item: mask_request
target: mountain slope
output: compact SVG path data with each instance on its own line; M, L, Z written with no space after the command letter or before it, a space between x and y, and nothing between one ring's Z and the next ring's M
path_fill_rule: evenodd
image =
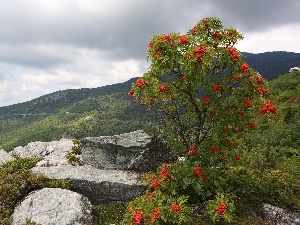
M245 57L245 61L253 68L259 72L260 72L262 76L266 79L270 81L275 79L280 75L285 74L289 72L290 68L297 66L300 66L300 53L286 52L282 51L278 51L276 52L268 52L255 54L251 53L243 53Z
M91 88L71 89L59 91L54 92L26 102L3 107L0 107L0 114L1 116L17 114L21 114L30 113L32 114L57 112L61 107L69 106L77 102L85 99L89 97L92 97L108 95L119 92L128 92L132 84L137 78L133 78L123 83L119 83L96 88Z
M51 112L45 115L22 117L17 115L13 115L0 118L0 147L6 150L10 150L15 147L21 145L25 145L30 142L37 141L48 141L60 139L62 135L77 138L90 136L111 135L133 131L139 129L145 129L151 122L156 120L153 112L148 110L144 107L135 103L131 98L127 96L127 92L123 91L101 96L90 96L84 99L74 103L62 106L54 112Z

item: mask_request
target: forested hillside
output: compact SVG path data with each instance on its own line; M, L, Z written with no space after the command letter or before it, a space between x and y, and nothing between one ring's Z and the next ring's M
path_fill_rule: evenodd
M91 136L110 135L133 131L139 129L144 129L150 125L152 121L157 121L153 112L148 110L142 106L135 103L127 94L130 89L131 85L136 79L132 79L124 83L106 86L100 88L72 90L61 91L46 95L28 102L0 108L0 147L6 150L10 150L19 145L23 146L32 141L48 141L60 139L63 136L69 136L76 138Z
M119 92L126 92L130 89L131 85L137 78L133 78L123 83L120 83L101 87L97 88L91 88L71 89L59 91L45 95L27 102L12 105L3 107L0 107L0 115L3 116L15 114L24 114L28 113L33 114L58 112L62 107L70 106L78 102L87 98L91 98L95 97L108 95Z

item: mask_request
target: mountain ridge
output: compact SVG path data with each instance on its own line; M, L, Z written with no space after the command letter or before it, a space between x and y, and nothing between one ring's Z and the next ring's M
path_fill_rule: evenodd
M245 60L249 65L260 73L263 77L269 81L276 79L279 75L282 75L288 73L290 68L297 66L300 66L300 53L281 51L272 51L274 52L254 53L243 53Z
M57 111L57 109L64 104L68 104L68 105L72 104L89 97L108 95L119 92L124 92L129 90L132 84L137 78L132 78L122 83L118 83L99 87L95 88L91 88L69 89L56 91L25 102L15 104L7 106L0 107L0 115L10 114L31 113L45 113L45 110L49 113ZM56 106L53 108L49 108L48 104L51 104L53 107L53 103L56 103Z

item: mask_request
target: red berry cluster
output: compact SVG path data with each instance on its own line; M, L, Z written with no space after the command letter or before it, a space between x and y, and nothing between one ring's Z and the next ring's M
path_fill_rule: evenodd
M224 215L226 214L226 208L227 208L226 204L222 201L221 203L217 205L216 210L218 214L223 216Z

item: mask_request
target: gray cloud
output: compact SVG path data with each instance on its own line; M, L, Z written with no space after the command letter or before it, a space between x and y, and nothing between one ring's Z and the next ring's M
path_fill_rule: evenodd
M244 1L236 0L222 1L224 0L204 1L158 1L160 0L147 1L129 0L122 3L118 2L114 8L109 8L107 12L103 11L90 11L82 9L68 1L63 1L59 9L53 10L48 9L41 3L28 0L26 4L21 4L22 1L12 1L12 3L3 3L7 7L1 7L0 15L1 27L5 29L0 34L0 42L4 42L7 44L17 45L21 43L41 44L72 45L82 48L91 48L100 51L107 51L107 57L112 59L137 58L145 56L146 48L149 40L155 34L176 31L180 28L185 32L196 22L206 16L217 16L224 20L224 23L229 26L233 26L248 32L266 30L276 26L286 25L288 23L300 22L298 18L298 14L300 10L300 2L295 0L280 1L260 0L248 0ZM108 4L114 4L104 0L103 8ZM33 2L37 5L33 8ZM49 55L50 64L52 60Z
M247 0L243 1L235 0L224 1L220 0L214 0L212 5L214 9L227 23L230 22L237 28L247 32L267 30L275 27L282 26L288 24L300 24L299 16L298 16L300 9L300 1L290 0L283 1L279 0Z
M0 45L0 52L6 52L0 55L0 61L11 64L20 65L37 68L47 68L55 66L60 64L67 63L71 62L73 54L77 52L76 49L73 49L67 46L58 46L43 44L45 45L36 45L29 43L31 44L9 45Z

